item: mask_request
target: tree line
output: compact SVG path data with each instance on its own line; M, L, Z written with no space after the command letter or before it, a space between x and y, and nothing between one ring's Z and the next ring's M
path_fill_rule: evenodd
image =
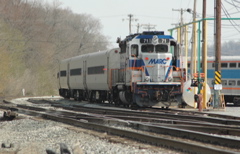
M56 75L58 71L58 64L60 60L74 56L106 49L109 44L106 36L101 33L102 26L99 20L88 14L79 14L73 13L70 9L61 7L61 3L56 1L51 4L43 2L39 0L0 0L0 63L1 67L0 72L0 96L4 97L11 96L18 96L22 95L22 89L25 89L27 95L31 96L42 95L54 95L58 93L58 86L56 80Z
M223 42L221 46L221 55L224 56L239 56L240 54L240 41L238 40L234 40L236 41L230 40L232 41ZM215 50L214 45L209 45L208 48L208 52L209 54L207 55L211 56L215 56Z

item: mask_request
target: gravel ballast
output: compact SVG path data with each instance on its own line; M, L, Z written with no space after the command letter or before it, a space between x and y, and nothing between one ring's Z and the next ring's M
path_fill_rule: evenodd
M158 153L163 154L170 153L177 153L163 149L157 148L153 150L150 148L142 148L141 143L135 145L126 143L124 144L116 142L112 142L96 135L91 135L91 133L85 133L90 130L80 131L84 129L71 127L70 126L60 123L47 120L33 118L28 116L24 116L24 118L20 118L12 121L0 121L0 142L1 146L0 150L0 154L16 153L19 154L43 154L47 153L46 150L50 153L53 152L57 154L61 154L61 150L69 150L69 153L74 154L133 154ZM97 132L97 133L103 136L108 134ZM0 115L4 115L2 111L0 111Z
M75 127L52 121L42 119L38 117L33 117L22 115L20 114L18 118L14 120L10 121L0 121L0 154L44 154L49 153L60 154L67 151L72 154L140 154L150 154L154 153L163 154L176 154L181 152L173 151L137 142L136 142L119 137L109 135L105 133L93 131ZM228 107L225 112L215 111L213 113L232 115L236 116L240 116L239 111L240 107ZM16 104L21 104L32 105L32 103L28 102L28 98L17 98L10 101ZM58 101L61 103L73 103L72 101L68 102L62 101ZM2 118L3 113L0 109L0 118ZM86 106L90 104L85 103Z

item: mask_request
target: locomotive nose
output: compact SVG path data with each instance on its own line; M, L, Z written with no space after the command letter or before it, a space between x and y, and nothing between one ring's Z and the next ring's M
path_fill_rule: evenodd
M145 66L144 65L144 70L142 75L143 77L143 81L147 82L151 81L152 82L170 82L172 81L171 64L172 57L170 53L160 54L156 53L155 55L154 53L150 55L143 55L142 59L143 59Z

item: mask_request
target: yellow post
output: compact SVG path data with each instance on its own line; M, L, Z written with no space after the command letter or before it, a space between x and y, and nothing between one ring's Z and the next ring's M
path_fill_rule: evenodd
M192 51L193 49L192 57L192 61L191 63L192 67L191 72L192 70L191 74L192 72L192 77L193 79L193 74L196 74L197 66L196 64L197 60L196 61L197 53L197 33L196 35L197 31L197 26L196 24L198 23L193 23L193 38ZM195 86L194 89L194 94L197 94L197 90ZM197 106L195 102L194 104L194 108L197 108ZM196 18L193 20L196 21Z
M181 34L180 30L182 29L178 28L177 29L177 41L179 44L181 39L180 32Z
M206 109L207 107L207 106L206 102L208 101L207 98L207 86L206 88L207 80L207 20L203 20L203 26L204 24L203 31L204 35L202 36L204 36L203 41L204 39L203 44L203 54L202 56L204 57L202 63L204 63L203 68L203 73L205 73L204 79L203 90L203 108Z
M197 29L197 23L195 23L197 22L193 23L192 36L192 43L193 41L192 45L191 66L191 76L193 79L194 74L196 74L196 65L197 49L197 33L196 35ZM193 13L193 21L196 21L196 0L194 0ZM198 93L197 92L196 87L194 87L194 94ZM194 108L196 108L196 103L194 103Z
M188 80L187 76L188 77L187 73L188 75L188 26L185 26L185 37L184 42L185 40L185 60L186 64L185 62L186 74L186 82Z

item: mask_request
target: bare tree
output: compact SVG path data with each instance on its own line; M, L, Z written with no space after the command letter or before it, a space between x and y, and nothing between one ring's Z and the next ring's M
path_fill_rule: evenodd
M37 95L56 94L57 92L56 72L58 71L58 61L62 59L82 54L106 49L108 44L107 39L104 35L101 34L101 25L99 20L87 14L74 14L69 8L61 9L61 3L56 1L52 4L44 3L38 0L0 0L0 30L0 55L0 65L5 67L0 70L0 84L3 85L0 89L0 95L11 93L11 95L21 95L21 88L25 88L29 95Z

